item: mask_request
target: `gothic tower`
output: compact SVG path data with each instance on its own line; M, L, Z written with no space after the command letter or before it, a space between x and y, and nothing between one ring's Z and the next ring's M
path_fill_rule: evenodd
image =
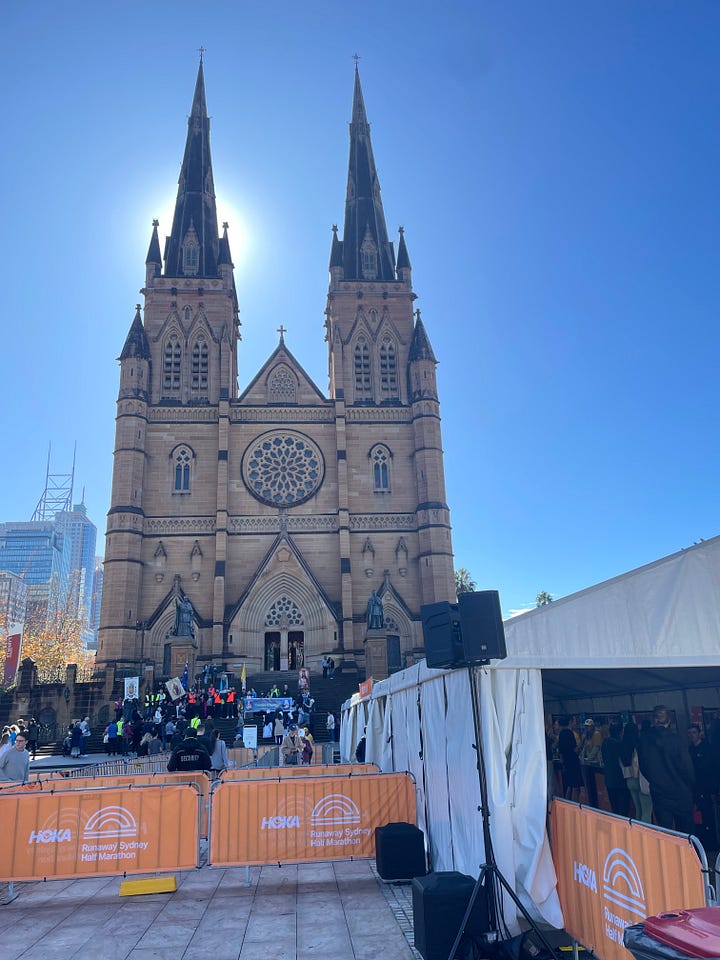
M202 61L194 94L171 231L162 254L155 220L146 261L144 321L138 306L121 354L111 507L109 511L98 661L130 668L151 665L164 677L181 673L186 658L195 671L205 663L247 663L247 670L316 667L325 654L364 670L367 648L366 604L373 589L382 598L388 666L393 670L423 655L420 605L454 598L451 532L445 496L435 356L414 301L409 254L401 228L397 256L387 231L359 76L355 73L343 239L333 227L326 323L329 358L329 397L314 384L287 347L282 326L278 346L242 392L238 393L238 307L226 224L218 231Z

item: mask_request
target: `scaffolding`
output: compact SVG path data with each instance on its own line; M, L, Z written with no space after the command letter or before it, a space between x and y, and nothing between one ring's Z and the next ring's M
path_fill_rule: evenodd
M47 461L45 487L42 495L32 516L30 521L54 520L58 513L72 510L72 504L76 451L76 445L74 446L73 455L72 472L68 474L50 473L51 448L49 444Z

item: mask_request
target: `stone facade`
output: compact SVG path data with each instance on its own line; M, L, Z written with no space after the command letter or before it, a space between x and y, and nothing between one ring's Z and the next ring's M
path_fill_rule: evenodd
M175 217L162 264L156 222L146 264L144 320L138 308L121 356L112 498L108 520L98 662L123 666L151 663L161 675L181 674L186 657L195 671L206 662L247 664L247 670L318 668L324 654L364 667L367 635L365 609L372 589L382 597L390 668L422 656L421 604L454 598L451 529L446 501L434 356L414 302L410 262L401 231L397 258L387 237L359 79L356 73L344 238L333 237L326 317L330 388L327 396L313 383L286 346L281 327L278 347L242 393L237 388L238 307L227 235L205 242L214 221L214 199L202 63L190 120ZM174 635L176 602L185 594L193 605L194 636Z

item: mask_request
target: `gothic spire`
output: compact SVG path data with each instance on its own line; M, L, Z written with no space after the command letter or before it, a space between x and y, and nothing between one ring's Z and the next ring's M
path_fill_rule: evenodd
M408 358L410 362L418 360L427 360L437 365L437 361L424 325L420 316L419 308L416 312L416 319Z
M165 253L165 277L218 277L219 237L210 151L209 122L206 105L202 58L199 65L191 112L188 121L188 130L184 156L181 169L171 235L167 238Z
M223 224L223 235L220 239L219 246L218 265L228 265L232 267L234 266L231 255L228 234L229 224L225 221Z
M333 234L330 261L329 265L330 269L343 266L343 261L342 242L338 239L337 232L338 230L337 225L333 224L332 230Z
M140 304L136 305L136 312L121 353L118 359L123 360L133 358L149 360L151 355L148 340L144 328L140 312Z
M404 228L400 226L399 231L400 238L398 248L397 264L398 276L402 269L410 269L411 265L406 243L404 233Z
M159 276L161 271L162 263L158 233L158 229L159 221L155 218L152 222L153 228L146 261L146 266L150 265L154 267L154 275Z
M352 115L350 126L350 147L347 192L342 246L344 279L395 280L395 264L394 251L388 237L377 174L372 149L369 124L367 118L358 69L356 63Z

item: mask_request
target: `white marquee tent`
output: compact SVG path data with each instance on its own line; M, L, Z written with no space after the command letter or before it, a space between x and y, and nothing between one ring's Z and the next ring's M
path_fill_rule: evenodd
M702 675L720 683L720 537L715 538L505 622L508 658L485 667L447 671L428 669L423 662L374 685L369 702L348 702L343 709L341 756L348 761L367 723L367 760L377 763L383 771L409 770L417 780L418 824L426 833L433 871L454 870L476 876L484 859L469 680L479 684L483 745L488 776L493 844L500 870L535 915L556 926L563 926L546 832L546 765L543 705L543 675L596 670L599 684L609 668L620 678L630 671L672 668L677 678L684 668L703 668ZM505 898L505 917L514 932L514 904Z

